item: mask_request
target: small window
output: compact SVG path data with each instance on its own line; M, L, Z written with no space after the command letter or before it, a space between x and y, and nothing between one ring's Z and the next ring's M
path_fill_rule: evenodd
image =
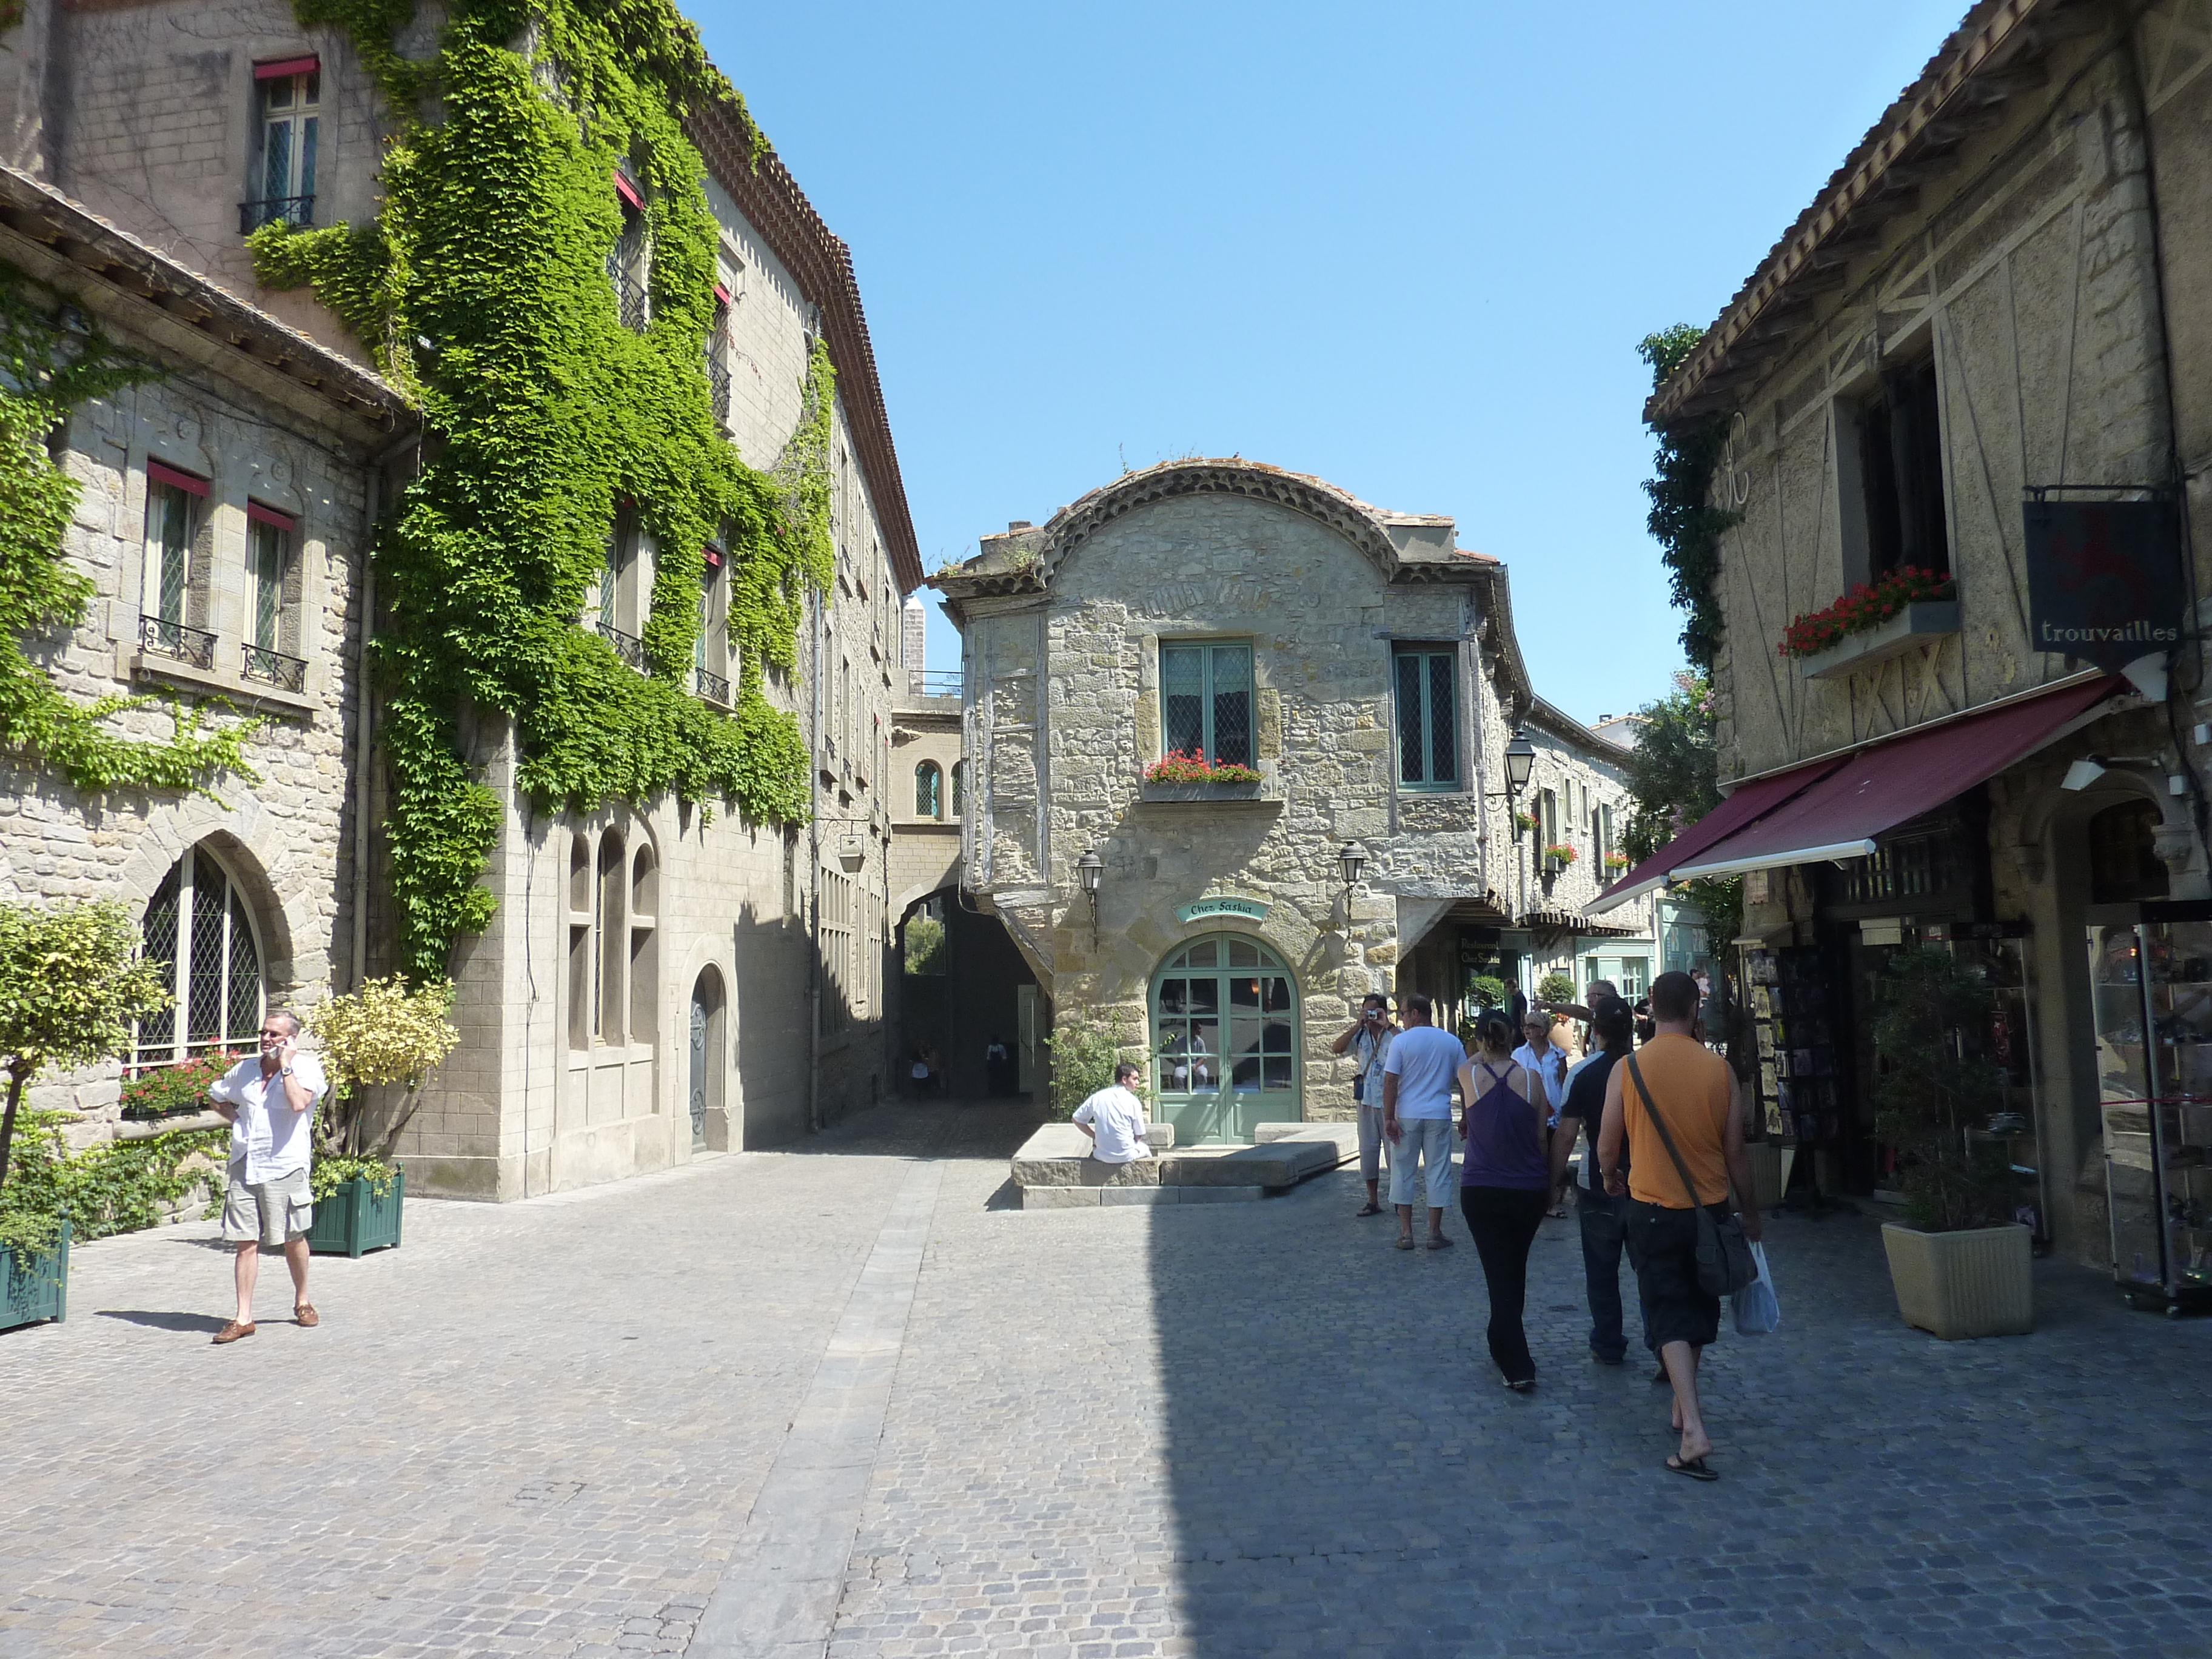
M1931 357L1915 365L1883 374L1880 392L1860 409L1856 420L1859 471L1863 499L1866 580L1873 580L1905 566L1948 574L1949 564L1938 379Z
M951 768L951 816L957 820L964 817L964 761L956 761Z
M319 123L319 70L317 59L311 57L257 65L255 74L258 107L257 170L252 186L256 197L241 208L241 233L276 221L304 227L313 224Z
M276 684L295 692L303 690L306 663L297 653L298 562L295 556L295 522L290 516L249 501L246 549L248 618L241 664L244 677Z
M924 761L915 768L915 812L918 817L934 819L940 817L942 775L939 765L934 761Z
M733 701L727 623L726 557L721 548L710 544L704 549L694 650L695 691L708 702L728 705Z
M613 291L618 318L623 327L642 332L649 320L648 282L648 223L642 195L627 173L618 168L612 178L621 216L621 229L606 258L605 268Z
M1455 683L1455 653L1451 647L1403 647L1395 651L1395 667L1400 788L1409 791L1449 791L1459 787Z
M1201 757L1217 765L1253 765L1253 648L1249 641L1161 645L1164 741L1166 750Z

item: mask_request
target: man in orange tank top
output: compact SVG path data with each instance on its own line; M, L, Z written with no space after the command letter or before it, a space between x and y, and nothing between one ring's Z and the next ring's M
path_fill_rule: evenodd
M1681 1438L1667 1468L1702 1481L1718 1478L1704 1462L1712 1447L1699 1411L1696 1377L1700 1353L1718 1335L1719 1301L1698 1284L1696 1202L1724 1217L1731 1183L1741 1194L1754 1191L1743 1141L1743 1098L1731 1068L1692 1036L1699 1001L1696 983L1687 974L1669 971L1653 982L1650 1000L1656 1035L1633 1054L1644 1088L1639 1089L1626 1060L1608 1078L1597 1158L1609 1194L1628 1196L1627 1242L1646 1311L1648 1339L1657 1347L1674 1391L1673 1422ZM1762 1236L1760 1214L1753 1205L1741 1214L1744 1234L1754 1242ZM1654 1109L1663 1120L1680 1168L1652 1121ZM1628 1152L1628 1176L1620 1174L1624 1143Z

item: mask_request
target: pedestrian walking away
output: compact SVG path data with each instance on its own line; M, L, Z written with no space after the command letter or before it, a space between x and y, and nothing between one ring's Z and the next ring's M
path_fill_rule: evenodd
M1628 1246L1645 1308L1648 1340L1656 1347L1672 1384L1678 1447L1666 1468L1703 1481L1718 1478L1705 1462L1713 1447L1700 1408L1697 1376L1702 1350L1718 1336L1721 1297L1699 1282L1698 1206L1707 1209L1717 1224L1726 1219L1730 1185L1745 1195L1753 1191L1743 1138L1743 1101L1740 1085L1727 1064L1691 1036L1698 1014L1697 986L1687 974L1672 970L1654 981L1650 997L1654 1036L1611 1069L1599 1144L1599 1159L1608 1194L1628 1197ZM1742 1233L1753 1242L1761 1237L1761 1219L1754 1204L1742 1212Z
M1429 1216L1428 1249L1437 1249L1452 1244L1443 1228L1443 1210L1449 1194L1452 1137L1451 1096L1455 1082L1465 1099L1473 1075L1459 1038L1431 1024L1431 1005L1427 996L1415 993L1402 999L1403 1027L1393 1040L1383 1068L1384 1134L1391 1145L1391 1198L1400 1220L1395 1248L1413 1249L1413 1211L1425 1187Z
M1125 1164L1153 1156L1146 1137L1147 1121L1144 1103L1134 1090L1142 1071L1136 1063L1123 1061L1116 1066L1115 1085L1094 1092L1077 1108L1072 1121L1095 1142L1091 1156L1103 1164Z
M1464 1147L1461 1194L1462 1210L1480 1257L1489 1297L1488 1347L1508 1389L1524 1392L1533 1388L1536 1372L1524 1329L1528 1257L1545 1214L1552 1177L1543 1139L1544 1105L1535 1076L1512 1057L1513 1028L1502 1014L1486 1014L1479 1030L1480 1050L1471 1066L1462 1117Z
M307 1297L309 1250L307 1237L313 1215L309 1182L313 1108L328 1088L325 1073L314 1055L297 1050L301 1022L288 1010L271 1010L260 1027L258 1057L240 1060L209 1088L216 1110L232 1124L222 1233L234 1247L235 1316L216 1334L213 1343L224 1346L256 1334L253 1303L261 1249L282 1249L293 1284L295 1320L301 1328L319 1325L319 1316Z
M1622 1364L1627 1353L1620 1278L1626 1239L1627 1200L1609 1195L1600 1176L1597 1148L1609 1075L1632 1041L1633 1016L1626 1004L1614 998L1600 1000L1593 990L1592 1054L1574 1069L1551 1149L1551 1171L1555 1190L1567 1178L1569 1160L1579 1132L1586 1144L1582 1181L1574 1187L1591 1324L1589 1343L1593 1358L1606 1364ZM1644 1322L1646 1348L1650 1346L1648 1318Z
M1364 999L1361 1015L1330 1047L1333 1054L1352 1052L1357 1060L1352 1091L1356 1108L1361 1173L1366 1189L1366 1204L1355 1213L1361 1218L1382 1214L1379 1188L1382 1153L1386 1142L1382 1131L1384 1075L1390 1047L1398 1030L1388 1013L1388 999L1380 993L1370 993Z

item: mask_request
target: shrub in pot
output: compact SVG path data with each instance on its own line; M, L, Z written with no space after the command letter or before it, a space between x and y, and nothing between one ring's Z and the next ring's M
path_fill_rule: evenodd
M1899 1155L1898 1176L1912 1225L1885 1224L1882 1236L1901 1314L1906 1323L1948 1340L2027 1333L2033 1325L2031 1231L2012 1219L2013 1183L2008 1159L1996 1146L1970 1142L1967 1131L1983 1127L2002 1103L2002 1076L1996 1066L1969 1051L1960 1034L1986 1030L1994 1001L1986 984L1947 951L1923 946L1893 957L1881 984L1872 1043L1887 1068L1875 1089L1875 1131Z
M311 1250L359 1255L363 1249L398 1244L404 1176L392 1160L399 1139L418 1109L429 1074L459 1042L459 1033L448 1017L454 990L450 980L416 988L396 975L365 981L356 991L326 1000L313 1011L307 1023L331 1084L330 1097L319 1115L310 1188L318 1214L309 1238ZM403 1091L386 1122L378 1123L364 1090L392 1085Z

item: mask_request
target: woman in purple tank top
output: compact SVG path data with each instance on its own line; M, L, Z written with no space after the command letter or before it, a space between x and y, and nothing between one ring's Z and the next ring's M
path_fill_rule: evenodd
M1462 1125L1464 1140L1461 1206L1482 1265L1491 1309L1487 1333L1489 1349L1508 1389L1524 1393L1534 1387L1535 1370L1523 1328L1528 1256L1546 1211L1550 1177L1542 1137L1544 1109L1531 1099L1540 1085L1511 1059L1515 1028L1501 1012L1486 1014L1480 1028L1480 1048L1474 1060L1474 1097L1465 1106Z

